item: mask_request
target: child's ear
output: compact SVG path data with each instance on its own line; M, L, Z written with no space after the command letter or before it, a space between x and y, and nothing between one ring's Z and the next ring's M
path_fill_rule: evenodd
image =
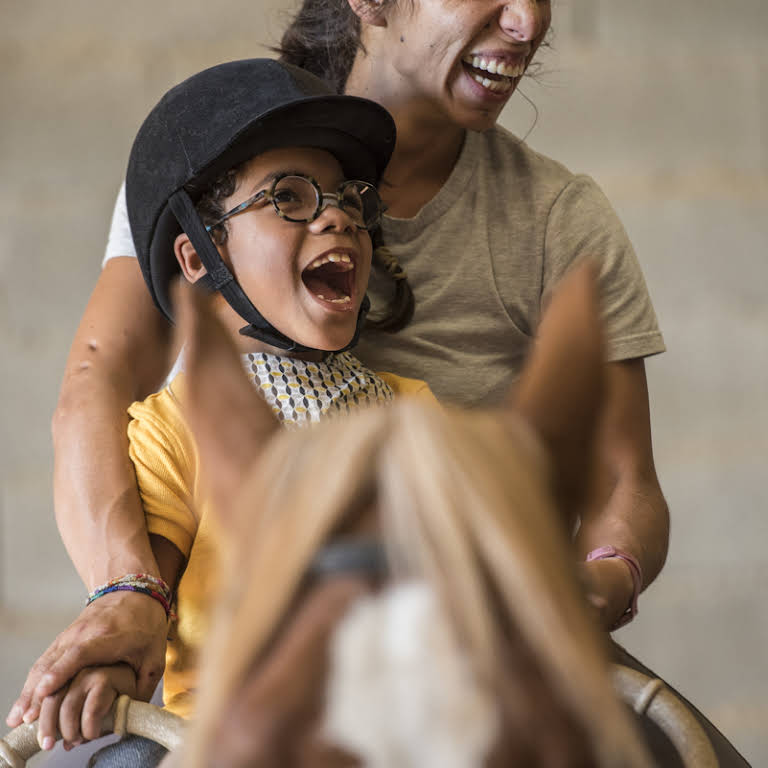
M351 9L364 25L365 24L372 26L387 27L384 10L387 0L348 0Z
M197 252L186 233L181 233L176 238L174 242L174 253L184 276L188 282L195 283L201 277L207 273Z
M177 329L182 338L186 386L184 404L184 412L197 444L204 483L218 516L226 523L233 503L248 472L279 428L279 423L266 402L246 376L240 355L233 340L212 309L210 298L193 286L177 279L172 292Z
M597 424L604 398L604 358L602 326L600 316L596 266L590 261L585 261L570 271L556 289L542 319L535 344L518 382L508 398L512 406L536 431L550 452L554 468L557 499L568 521L578 513L587 496L592 476Z

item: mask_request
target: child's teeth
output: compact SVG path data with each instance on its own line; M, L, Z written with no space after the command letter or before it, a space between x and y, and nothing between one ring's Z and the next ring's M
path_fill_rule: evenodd
M332 253L330 254L319 257L307 266L306 270L314 270L329 262L342 264L349 269L354 269L354 263L349 254L343 253Z

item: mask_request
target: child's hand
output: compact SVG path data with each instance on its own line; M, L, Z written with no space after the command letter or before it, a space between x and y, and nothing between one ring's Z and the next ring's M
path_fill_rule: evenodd
M64 741L64 749L68 750L85 741L97 738L101 735L101 722L118 696L125 693L135 699L137 689L135 672L128 664L117 664L112 666L85 668L69 684L43 700L38 721L38 742L43 750L52 750L59 732Z
M6 718L7 727L14 728L24 722L29 723L39 719L41 702L48 696L53 696L82 670L91 667L127 662L140 675L136 698L149 701L161 677L164 669L167 632L167 620L161 604L144 595L133 592L120 591L103 596L86 607L72 624L61 633L31 668L21 693Z

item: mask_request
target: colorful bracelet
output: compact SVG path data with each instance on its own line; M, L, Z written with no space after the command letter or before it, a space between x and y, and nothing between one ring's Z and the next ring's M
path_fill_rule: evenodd
M631 573L633 584L633 595L629 606L612 627L611 632L629 623L638 614L638 599L643 583L642 571L639 562L633 555L612 546L604 546L593 550L586 556L586 562L612 558L618 558L628 564Z
M86 606L90 605L93 601L107 594L120 591L130 591L145 594L159 602L163 607L168 618L175 620L176 616L172 608L173 595L170 588L166 582L160 578L155 577L148 574L132 573L113 579L105 584L98 587L89 593L86 602Z

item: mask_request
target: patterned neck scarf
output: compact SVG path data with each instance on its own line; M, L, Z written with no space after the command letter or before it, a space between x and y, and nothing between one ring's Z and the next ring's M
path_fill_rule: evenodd
M330 354L321 362L312 362L259 352L242 355L244 367L249 377L264 397L278 418L287 426L296 426L341 414L345 414L359 408L391 401L395 395L389 385L348 352Z

